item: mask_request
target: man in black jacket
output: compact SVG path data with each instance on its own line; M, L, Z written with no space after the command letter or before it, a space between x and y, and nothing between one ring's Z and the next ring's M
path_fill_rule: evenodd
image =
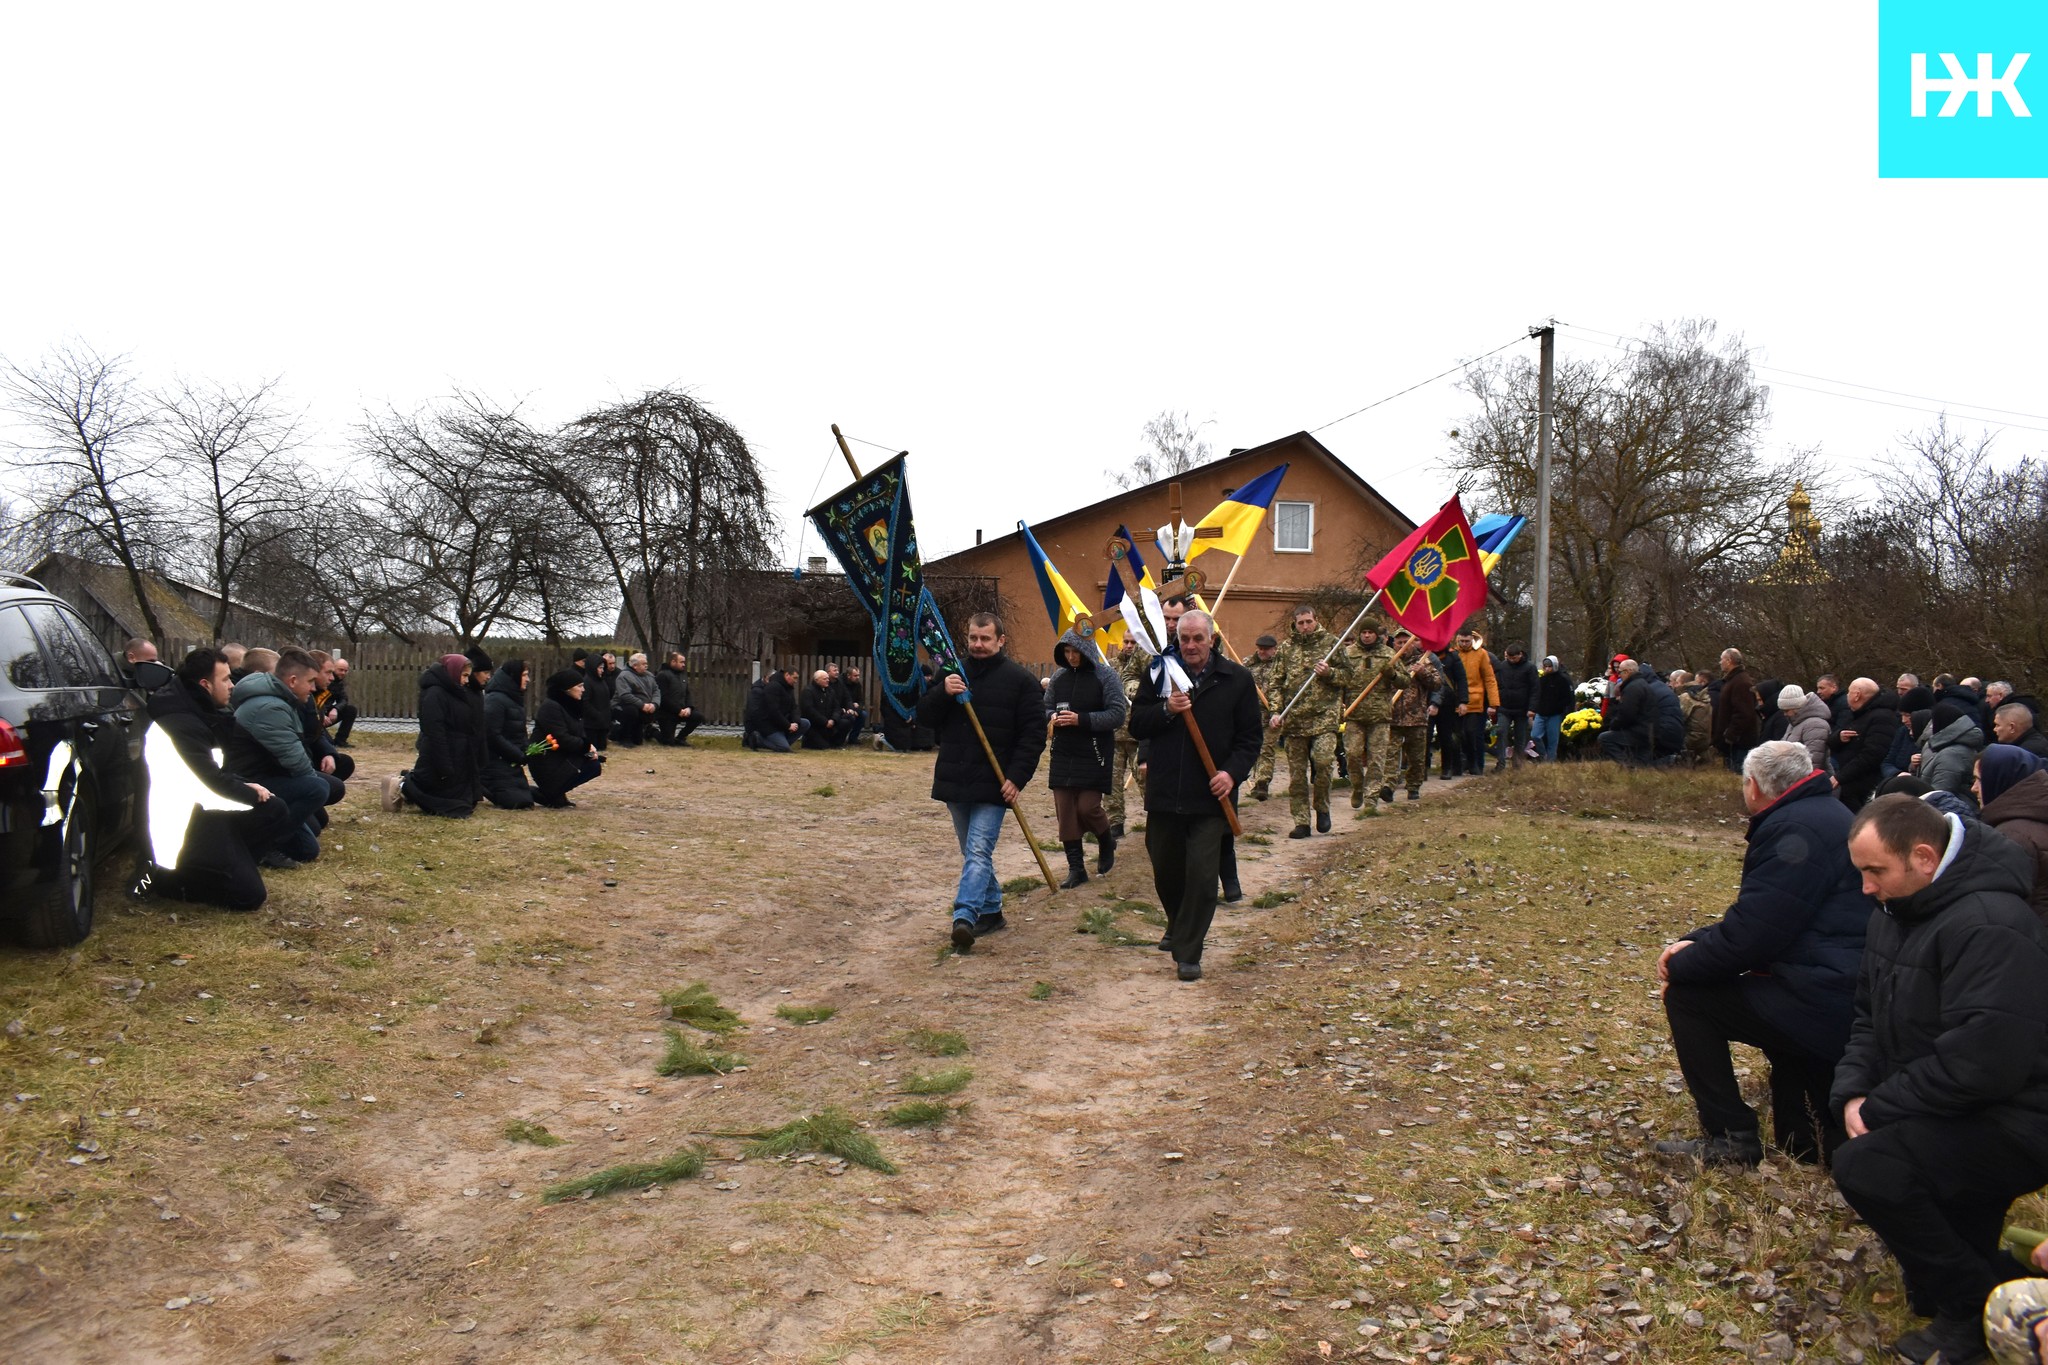
M1821 1132L1830 1119L1829 1084L1853 1020L1855 981L1872 904L1848 858L1847 838L1852 816L1836 799L1825 774L1815 771L1804 743L1783 741L1762 743L1747 756L1741 781L1743 801L1751 816L1738 897L1720 921L1685 935L1665 948L1656 965L1675 1051L1702 1125L1703 1139L1656 1143L1658 1152L1698 1157L1706 1163L1755 1166L1763 1156L1757 1116L1741 1098L1728 1046L1737 1041L1762 1049L1769 1061L1773 1129L1777 1147L1798 1159L1813 1162L1841 1143L1839 1131Z
M1520 640L1508 644L1503 661L1495 671L1500 697L1499 713L1502 748L1496 770L1512 764L1519 766L1524 759L1534 717L1538 672L1536 665L1527 658L1526 647Z
M946 803L964 862L952 906L951 942L956 951L970 951L978 937L1005 929L1001 888L992 862L1007 810L1034 774L1048 739L1043 690L1037 677L1005 656L1006 636L998 616L984 612L968 618L966 658L945 672L941 685L928 689L917 706L918 719L933 730L938 738L931 797ZM962 702L970 700L1001 771L992 766Z
M268 895L255 859L276 847L295 827L283 800L258 783L242 781L224 768L220 758L235 728L226 706L233 686L229 664L211 648L189 653L170 682L149 695L148 710L153 723L144 740L145 764L149 775L148 824L149 870L137 889L241 911L258 909Z
M1883 903L1869 925L1851 1036L1831 1089L1849 1138L1832 1161L1839 1191L1899 1261L1911 1307L1934 1322L1896 1344L1908 1359L1984 1360L1981 1318L1986 1298L1996 1284L2026 1272L1999 1249L2002 1222L2012 1200L2048 1184L2048 932L2028 906L2032 863L2019 847L1974 821L1944 814L1906 794L1872 800L1850 827L1849 851L1865 890Z
M1229 829L1219 802L1231 800L1257 761L1262 741L1259 700L1250 673L1215 650L1213 619L1205 612L1190 610L1176 624L1180 670L1185 673L1186 687L1171 669L1147 672L1131 708L1130 733L1148 744L1146 789L1147 843L1157 893L1168 919L1167 943L1182 981L1199 980L1203 948L1217 899L1219 861ZM1189 724L1197 724L1218 771L1209 775L1188 732Z
M663 744L690 748L689 737L702 723L702 717L694 707L691 689L687 674L687 659L682 651L671 651L656 676L659 698L657 715L658 733Z
M1878 684L1864 676L1852 681L1846 694L1850 710L1847 719L1833 729L1828 744L1835 768L1839 798L1853 811L1860 810L1884 779L1883 765L1902 724L1894 699L1880 692Z
M785 753L792 752L792 741L801 740L810 724L798 715L795 668L785 667L771 670L751 686L743 718L742 747Z
M802 690L800 701L800 714L806 726L802 745L807 749L841 748L847 741L846 727L839 706L840 698L827 670L820 669L813 673L810 684Z
M1625 765L1643 764L1650 760L1653 710L1650 692L1637 660L1624 658L1617 665L1617 692L1598 739L1603 755Z

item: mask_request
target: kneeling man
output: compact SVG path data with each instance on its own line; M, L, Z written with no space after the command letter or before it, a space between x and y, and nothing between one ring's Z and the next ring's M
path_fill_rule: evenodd
M1734 1041L1760 1048L1770 1062L1773 1134L1778 1148L1801 1161L1814 1162L1839 1143L1840 1133L1828 1131L1830 1081L1848 1040L1855 1004L1855 982L1872 903L1847 853L1851 815L1802 743L1776 740L1750 750L1743 764L1742 795L1751 816L1739 896L1719 922L1694 931L1664 949L1657 966L1675 1051L1700 1119L1703 1139L1657 1143L1659 1152L1696 1156L1716 1164L1756 1165L1763 1155L1757 1116L1741 1098L1729 1050Z
M1840 1193L1884 1242L1901 1266L1909 1305L1933 1323L1901 1338L1896 1348L1909 1359L1984 1360L1982 1313L1992 1288L2027 1272L1999 1248L2002 1221L2012 1200L2048 1184L2048 934L2027 903L2034 868L2023 850L1976 821L1938 811L1910 795L1877 797L1856 817L1849 840L1850 856L1885 912L1872 917L1861 974L1853 1032L1832 1086L1849 1138L1832 1159Z

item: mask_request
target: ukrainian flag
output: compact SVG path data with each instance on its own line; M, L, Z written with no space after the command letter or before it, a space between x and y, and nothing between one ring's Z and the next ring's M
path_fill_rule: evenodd
M1471 525L1475 544L1480 553L1482 571L1488 575L1495 569L1510 543L1527 524L1529 518L1519 515L1493 514L1480 518Z
M1018 525L1050 619L1057 636L1063 635L1081 621L1081 634L1092 637L1094 630L1089 610L1051 562L1031 532L1027 524L1020 520Z
M1156 585L1127 527L1119 525L1116 537L1124 542L1127 560L1139 585L1142 601L1133 603L1124 589L1121 575L1111 566L1103 601L1103 610L1110 623L1099 631L1098 644L1106 653L1120 650L1125 638L1134 638L1147 655L1155 652L1151 641L1164 635L1163 609L1156 595Z
M1283 465L1234 490L1195 526L1193 541L1188 553L1190 561L1209 550L1223 550L1241 556L1247 551L1289 466Z

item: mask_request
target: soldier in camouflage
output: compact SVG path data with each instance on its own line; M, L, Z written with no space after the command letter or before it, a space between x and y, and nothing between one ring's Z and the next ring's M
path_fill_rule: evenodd
M1113 827L1113 837L1124 838L1127 781L1135 785L1140 803L1143 799L1143 773L1138 763L1139 742L1129 735L1127 728L1119 728L1115 733L1115 746L1111 788L1103 805ZM1127 637L1121 646L1114 666L1128 703L1135 696L1144 673L1145 657L1135 642Z
M1295 823L1290 838L1308 838L1311 802L1318 831L1330 831L1329 794L1342 710L1357 690L1350 660L1341 652L1334 651L1335 639L1319 625L1313 606L1305 603L1294 609L1292 637L1279 649L1269 681L1271 702L1287 714L1273 716L1268 729L1277 728L1290 765L1290 809Z
M1245 662L1261 695L1262 750L1253 772L1253 784L1250 794L1254 800L1263 801L1269 798L1269 789L1280 744L1277 734L1270 727L1273 699L1271 680L1279 642L1269 634L1260 636L1255 643L1255 657Z
M1398 769L1389 728L1394 696L1408 681L1408 672L1396 658L1394 650L1382 641L1380 622L1370 618L1360 625L1356 639L1347 648L1357 683L1363 694L1344 723L1351 778L1351 806L1360 816L1380 814L1383 806L1393 801L1393 781Z
M1432 719L1430 702L1432 694L1445 683L1432 655L1423 650L1406 629L1395 631L1392 644L1405 678L1390 704L1389 722L1392 739L1399 752L1399 766L1409 801L1419 800L1428 765L1428 732Z

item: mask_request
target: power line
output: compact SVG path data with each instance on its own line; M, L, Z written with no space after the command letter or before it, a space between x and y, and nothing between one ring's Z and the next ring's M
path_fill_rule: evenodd
M1479 362L1511 347L1526 342L1529 338L1523 334L1470 360L1464 361L1440 373L1380 399L1315 428L1311 429L1310 434L1314 434L1464 370Z

